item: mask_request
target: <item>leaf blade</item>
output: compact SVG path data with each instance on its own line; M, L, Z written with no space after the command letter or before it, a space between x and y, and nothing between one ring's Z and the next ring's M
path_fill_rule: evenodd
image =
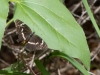
M84 33L82 29L75 20L70 13L65 7L59 0L43 0L45 1L37 0L21 0L23 1L19 4L17 4L14 18L17 19L19 19L26 23L31 29L31 30L35 31L37 35L38 35L48 44L49 48L57 50L59 50L64 53L72 57L77 58L81 60L88 70L89 70L90 66L90 53L87 45L86 40ZM23 17L19 17L19 15L23 15ZM65 14L67 13L68 15ZM81 37L78 37L79 36ZM86 57L88 58L85 58Z
M43 64L37 59L35 59L35 62L38 68L42 74L43 75L50 75L48 71L44 68Z
M2 38L4 34L4 32L6 25L6 21L8 14L9 7L8 9L9 5L8 4L8 0L0 0L0 10L1 8L0 15L0 47L1 49L1 44ZM3 8L2 9L2 7L3 7Z
M51 58L55 56L58 56L63 58L67 60L73 65L84 75L90 75L84 67L78 62L73 58L63 53L56 51L53 52L49 54L51 55L49 55L47 60L46 61L46 62Z

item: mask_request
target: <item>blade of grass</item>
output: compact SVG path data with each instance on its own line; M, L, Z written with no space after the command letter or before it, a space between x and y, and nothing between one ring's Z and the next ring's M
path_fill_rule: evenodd
M43 64L37 59L36 58L35 62L38 68L42 74L43 75L50 75L48 71L44 68Z
M97 32L100 38L100 31L96 22L91 11L89 6L87 2L87 0L82 0L83 3L89 16Z
M51 58L55 56L58 56L63 58L67 60L74 66L84 75L90 75L86 69L78 62L73 58L63 53L56 51L53 52L49 54L51 55L49 55L47 60L46 61L46 62Z

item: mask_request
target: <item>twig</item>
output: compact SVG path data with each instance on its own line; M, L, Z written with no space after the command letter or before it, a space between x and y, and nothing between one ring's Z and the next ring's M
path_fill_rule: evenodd
M10 66L10 64L9 64L0 58L0 61L4 63L5 65Z
M58 75L61 75L59 68L58 70Z
M29 69L32 74L32 75L36 75L32 69L32 67L31 69L27 62L24 58L23 56L23 52L21 52L20 54L21 56L21 60L22 58L23 62L25 62L26 67ZM23 51L22 49L21 51Z
M91 61L93 61L100 52L100 43L99 45L96 49L95 53L91 56Z

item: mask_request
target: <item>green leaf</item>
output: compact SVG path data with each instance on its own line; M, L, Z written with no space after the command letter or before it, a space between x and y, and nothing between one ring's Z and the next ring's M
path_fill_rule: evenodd
M55 56L58 56L63 58L67 60L71 63L84 75L90 75L84 67L83 69L83 66L73 58L67 55L66 55L63 53L56 51L55 51L51 53L50 54L48 57L47 61L51 58Z
M9 8L8 1L9 0L0 0L0 47L1 49L1 44L2 38L4 34L4 29L5 31L7 17Z
M43 64L37 59L36 58L35 62L38 68L42 74L43 75L50 75L48 71L44 68Z
M20 72L12 72L12 73L6 70L0 70L0 74L7 75L30 75L32 74L28 74Z
M8 67L3 70L0 70L0 74L7 75L30 75L32 74L28 74L20 72L19 73L19 69L21 69L24 63L23 62L19 64L18 63L17 61L16 63L15 63Z
M0 74L7 74L9 72L5 70L0 70Z
M6 72L12 73L11 67L13 66L8 66L10 67L5 68L3 71L8 71ZM1 69L0 75L2 72L2 71Z
M65 0L59 0L63 3Z
M90 53L87 44L86 39L84 33L82 29L79 25L75 20L71 14L68 10L60 1L61 0L15 0L17 1L16 3L14 19L19 19L25 23L30 27L32 31L36 31L34 32L41 37L47 44L49 48L56 50L58 50L72 57L80 59L85 66L89 71L90 67Z
M9 73L21 71L24 66L24 63L21 61L20 60L20 64L17 62L14 63L10 66L4 69L5 71L6 69Z

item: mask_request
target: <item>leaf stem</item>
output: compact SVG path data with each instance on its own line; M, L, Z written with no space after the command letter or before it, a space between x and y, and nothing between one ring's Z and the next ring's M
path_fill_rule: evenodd
M13 17L11 20L6 23L6 26L10 25L14 20Z

